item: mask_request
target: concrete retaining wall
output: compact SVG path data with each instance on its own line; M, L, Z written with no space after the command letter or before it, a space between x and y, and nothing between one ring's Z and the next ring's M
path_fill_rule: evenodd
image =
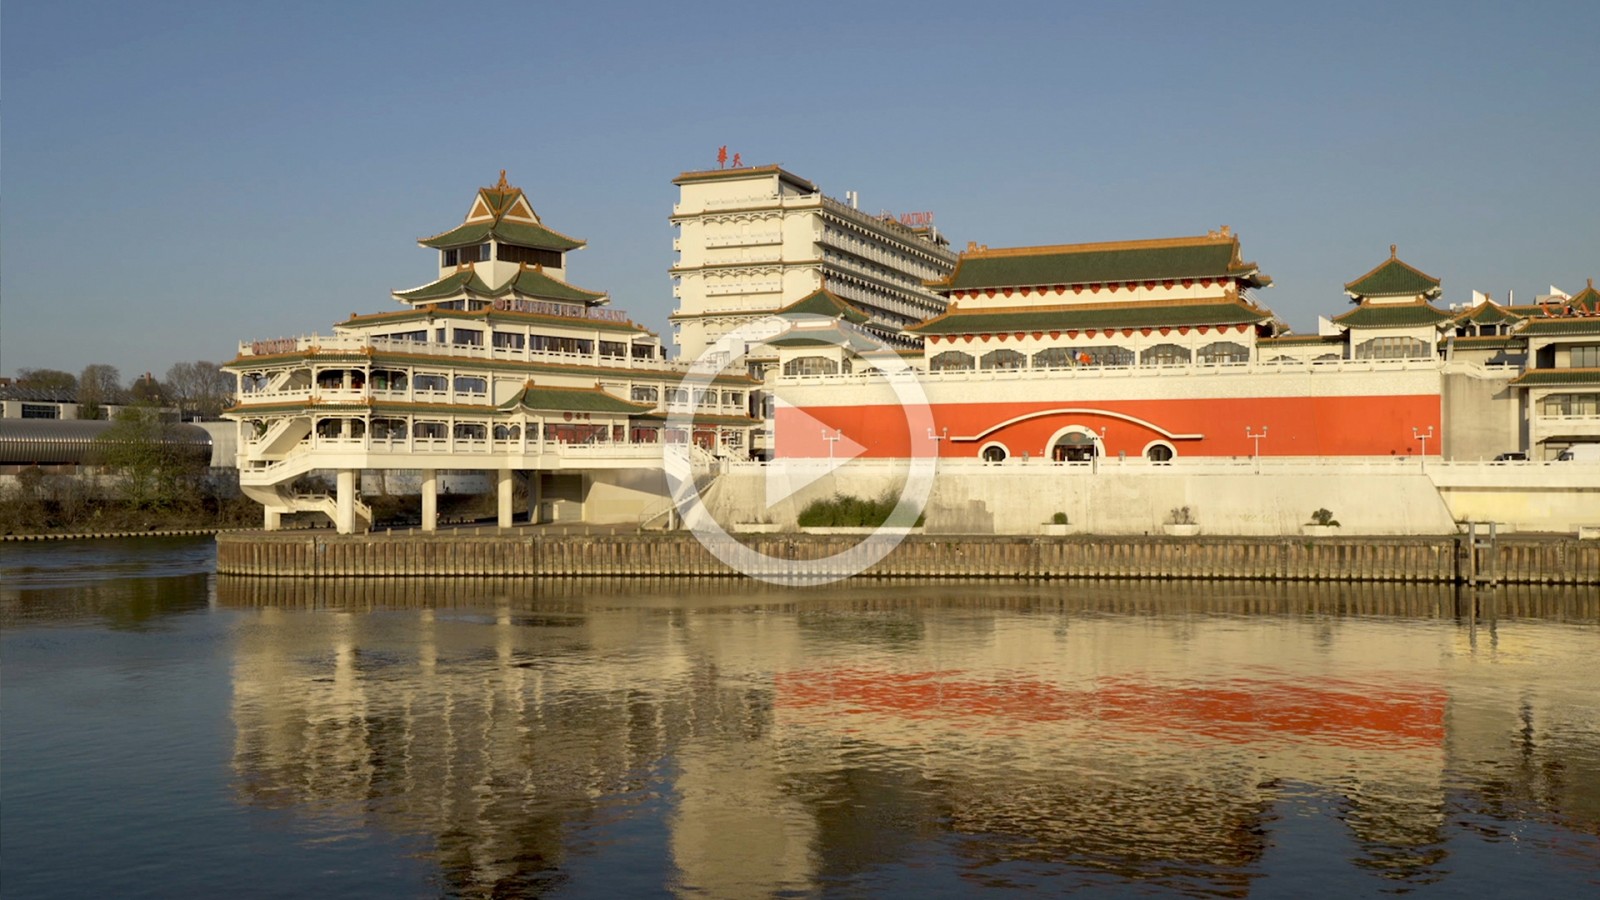
M900 578L1130 578L1460 582L1467 572L1465 538L1243 538L1091 537L1045 538L912 535L865 575ZM681 533L615 536L468 536L449 533L393 535L288 534L256 532L218 535L218 572L231 575L310 577L527 576L716 577L736 575L693 536ZM1494 561L1500 580L1510 583L1600 584L1600 543L1574 540L1501 540ZM773 559L773 572L782 572L783 560L820 559L849 552L855 537L786 534L748 536L743 543Z

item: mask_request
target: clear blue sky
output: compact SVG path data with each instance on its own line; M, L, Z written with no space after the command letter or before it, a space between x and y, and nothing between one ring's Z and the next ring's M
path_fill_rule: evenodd
M873 3L628 3L96 2L8 0L1 21L0 371L108 362L128 376L183 360L231 358L238 340L328 330L348 313L395 308L388 291L429 281L437 261L413 240L452 227L504 167L551 226L591 242L570 266L574 283L603 291L652 327L663 328L670 308L672 178L681 170L711 167L722 143L751 164L780 163L836 196L857 189L866 210L931 211L954 243L999 246L1190 235L1228 223L1276 284L1261 298L1301 332L1345 307L1340 286L1381 261L1395 242L1403 259L1444 280L1447 301L1464 302L1472 289L1529 299L1552 283L1574 292L1600 271L1600 3Z

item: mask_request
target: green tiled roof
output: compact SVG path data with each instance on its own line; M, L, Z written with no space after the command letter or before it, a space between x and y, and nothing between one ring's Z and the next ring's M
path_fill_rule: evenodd
M1334 335L1296 335L1295 334L1258 338L1257 345L1296 345L1344 344L1345 339L1342 334Z
M497 288L492 288L480 278L473 267L462 268L434 282L409 290L392 292L396 298L413 303L440 300L464 293L479 297L492 298L515 294L526 298L592 303L606 296L603 292L588 291L560 281L545 274L542 267L523 265L514 278Z
M1600 316L1589 316L1533 317L1528 319L1522 329L1516 332L1520 335L1577 335L1600 334Z
M1600 384L1600 368L1568 368L1566 369L1539 369L1529 370L1510 382L1511 386L1524 387L1580 385Z
M1460 322L1470 321L1479 324L1497 324L1510 321L1519 321L1522 317L1509 312L1505 308L1491 301L1486 301L1459 314L1455 317L1455 321Z
M463 224L451 230L429 238L419 239L418 244L435 249L445 249L479 244L490 238L509 244L558 251L566 251L585 246L585 242L562 235L541 225L514 221L498 220L490 220Z
M1270 320L1271 313L1238 302L1214 303L1175 305L1153 303L1084 307L1079 306L1019 307L968 312L958 309L905 329L909 332L926 335L969 334L1076 329L1176 327L1207 325L1254 324Z
M1257 286L1271 283L1255 264L1240 261L1238 237L1225 235L1158 240L967 251L962 254L954 271L943 281L928 283L938 292L991 288L1118 283L1232 277Z
M740 416L716 414L708 414L696 412L691 416L693 423L705 425L730 425L751 426L760 424L759 420L746 416ZM670 414L666 412L657 411L640 414L637 418L648 420L666 420Z
M870 317L852 305L823 288L822 288L793 303L776 311L776 315L803 314L825 316L831 318L842 318L854 324L866 323Z
M1585 289L1570 299L1569 303L1576 308L1584 309L1592 313L1600 313L1600 292L1595 289L1591 278Z
M519 199L531 214L532 208L521 189L507 184L503 170L499 182L494 186L480 189L472 211L477 213L480 203L491 217L465 223L441 234L419 240L419 244L436 250L478 244L489 238L514 245L558 251L568 251L585 245L584 241L561 234L535 222L505 219L506 214L518 205ZM532 217L537 220L536 212Z
M1440 280L1432 277L1399 260L1395 254L1396 248L1391 244L1391 257L1364 275L1345 285L1345 291L1354 297L1391 296L1412 296L1437 297L1440 292Z
M571 388L530 385L522 389L508 401L500 405L500 409L507 410L519 407L530 410L588 412L635 415L651 411L655 405L648 403L635 403L615 396L599 388Z
M1371 304L1363 302L1358 307L1332 319L1337 324L1352 328L1393 328L1435 325L1452 317L1449 312L1440 310L1425 302L1393 304Z

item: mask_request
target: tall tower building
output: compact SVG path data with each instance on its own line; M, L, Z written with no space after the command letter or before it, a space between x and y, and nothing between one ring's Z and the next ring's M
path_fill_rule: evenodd
M851 203L824 196L815 184L774 165L685 172L673 180L681 192L671 218L679 233L673 245L679 256L671 269L678 306L671 318L678 355L691 359L714 347L731 330L781 309L823 288L867 314L867 328L892 346L914 346L918 339L901 335L901 329L943 313L947 302L924 286L925 282L943 279L952 271L958 257L930 222L863 213Z

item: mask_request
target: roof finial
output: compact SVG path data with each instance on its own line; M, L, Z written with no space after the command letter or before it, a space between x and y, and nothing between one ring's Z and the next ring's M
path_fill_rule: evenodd
M1230 226L1226 225L1222 225L1220 229L1220 234L1222 237L1226 237L1230 236L1231 231Z
M1392 243L1390 247L1391 255L1391 259L1397 258L1397 244Z
M497 189L506 190L510 187L507 181L505 169L501 169L499 175L499 180L496 186Z

